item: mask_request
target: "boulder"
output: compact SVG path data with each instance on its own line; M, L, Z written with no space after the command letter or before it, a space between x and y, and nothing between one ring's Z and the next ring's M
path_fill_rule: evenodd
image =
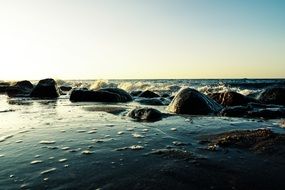
M129 93L122 89L118 88L103 88L98 91L101 91L108 92L118 94L120 97L120 102L128 102L133 100L133 99Z
M225 107L225 108L221 110L220 114L221 116L234 117L239 117L258 118L271 119L284 118L285 116L285 110L284 108L276 107L264 107L261 105L256 104L251 104L247 106L239 106Z
M247 106L234 106L230 107L225 107L225 108L221 110L220 114L221 116L234 117L244 117L248 115L248 111L252 110L251 109L251 107Z
M94 91L92 90L78 89L74 89L71 93L70 97L70 101L75 102L124 102L131 101L132 99L130 95L128 93L121 89L115 88L105 88L107 89L102 89Z
M9 97L29 97L34 87L34 85L29 81L25 80L23 81L19 81L17 82L13 85L7 88L7 92L6 92Z
M271 87L262 91L258 98L259 101L266 104L272 104L281 105L285 105L285 87Z
M143 92L138 96L141 97L146 98L150 98L161 97L159 95L151 91L147 90Z
M36 98L51 99L59 97L59 89L54 79L47 78L49 79L44 79L39 81L38 83L32 91L30 95L32 97Z
M6 93L8 87L10 87L10 83L6 82L0 82L0 93Z
M215 114L219 112L223 107L215 101L207 96L201 93L196 90L189 88L185 88L181 90L180 90L174 98L168 107L167 110L174 113L180 114L201 115Z
M248 97L247 97L243 95L236 92L228 91L230 92L217 93L213 93L208 95L209 97L213 99L220 104L222 104L224 106L232 106L245 105L249 103L250 102L256 102L258 101L252 98Z
M128 114L128 116L136 120L136 121L140 121L153 122L158 121L162 119L162 113L156 109L150 108L144 107L146 108L138 108L131 110Z

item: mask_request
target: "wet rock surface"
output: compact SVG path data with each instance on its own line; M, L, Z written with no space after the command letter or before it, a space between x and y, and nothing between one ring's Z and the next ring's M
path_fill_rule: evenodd
M285 87L270 87L262 91L258 98L259 101L266 104L270 104L285 105Z
M55 80L50 78L48 79L44 79L39 81L38 83L32 91L30 95L31 97L45 99L53 99L59 97L60 94L59 89Z
M212 147L233 148L237 148L244 149L252 151L256 153L268 154L275 155L273 154L285 155L285 134L280 134L272 132L270 129L259 129L255 130L244 130L228 132L223 133L215 135L212 135L204 139L204 140L208 141L209 146Z
M149 153L150 154L159 155L163 157L176 159L189 160L196 158L193 153L190 152L185 150L178 149L172 148L168 148L170 149L161 149L155 150Z
M130 101L133 99L132 98L128 93L121 89L115 88L105 88L107 89L102 89L95 91L91 90L79 89L74 89L71 93L70 97L70 101L75 102L125 102Z
M285 117L285 108L283 107L277 107L273 105L274 106L259 104L250 104L246 106L239 106L225 107L225 108L221 110L220 114L221 116L234 117L240 117L257 118L272 119L276 119Z
M128 116L136 120L137 121L153 122L158 121L162 119L163 115L160 111L156 110L157 109L150 108L144 107L146 108L136 108L132 110L128 113Z
M220 104L224 106L231 106L244 105L249 103L250 102L256 102L258 101L253 98L251 98L243 95L236 92L234 92L230 91L230 92L217 93L213 93L208 95L210 97Z
M23 81L19 81L17 82L13 85L7 88L7 95L10 97L27 97L31 95L29 94L33 91L32 90L34 87L32 83L29 81L25 80Z
M161 97L159 95L151 91L147 90L145 91L144 91L140 94L137 96L144 98L150 98Z
M205 115L214 114L218 113L222 108L222 106L212 99L205 95L193 89L187 88L180 90L176 96L174 98L168 107L168 111L179 114L201 115Z

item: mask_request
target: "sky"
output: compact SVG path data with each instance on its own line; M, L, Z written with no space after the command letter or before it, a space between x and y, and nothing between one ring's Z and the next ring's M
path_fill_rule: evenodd
M40 79L48 77L59 79L154 79L163 78L170 79L181 78L189 79L196 78L285 78L285 1L281 0L7 0L0 0L0 80Z

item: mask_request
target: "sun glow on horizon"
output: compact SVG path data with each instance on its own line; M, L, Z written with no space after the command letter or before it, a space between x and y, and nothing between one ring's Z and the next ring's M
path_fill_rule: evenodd
M164 1L160 0L152 1L93 1L87 0L81 1L29 0L25 1L15 0L8 1L0 0L0 61L1 65L0 80L40 79L50 77L64 79L138 79L147 78L151 79L168 78L285 78L285 58L284 54L285 46L285 15L284 11L285 3L278 1L230 1L219 0L214 3L210 0L200 1Z

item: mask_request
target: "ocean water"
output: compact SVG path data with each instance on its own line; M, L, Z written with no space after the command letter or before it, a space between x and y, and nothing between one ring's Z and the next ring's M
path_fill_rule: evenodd
M223 151L213 152L206 150L205 145L200 144L200 136L218 133L231 130L269 128L278 133L285 133L284 129L279 120L271 120L206 116L173 115L155 123L136 122L127 117L126 113L130 110L141 105L135 102L111 104L101 103L73 103L69 101L69 94L63 95L56 100L36 100L24 98L9 98L3 93L0 97L0 189L241 189L247 187L251 189L277 189L284 184L284 161L266 158L246 151L232 150L228 154ZM72 80L66 81L58 80L59 85L97 89L103 87L118 87L130 92L136 90L152 90L161 94L166 93L173 95L182 87L190 86L204 93L219 92L231 90L247 95L257 96L262 89L268 86L285 84L285 80L280 79L264 80L243 79L239 80L231 80L107 80ZM194 159L184 159L185 155L164 156L160 154L154 154L158 150L166 150L170 148L189 153ZM118 114L111 114L103 111L109 107L123 108L125 111ZM149 106L166 113L166 106Z

